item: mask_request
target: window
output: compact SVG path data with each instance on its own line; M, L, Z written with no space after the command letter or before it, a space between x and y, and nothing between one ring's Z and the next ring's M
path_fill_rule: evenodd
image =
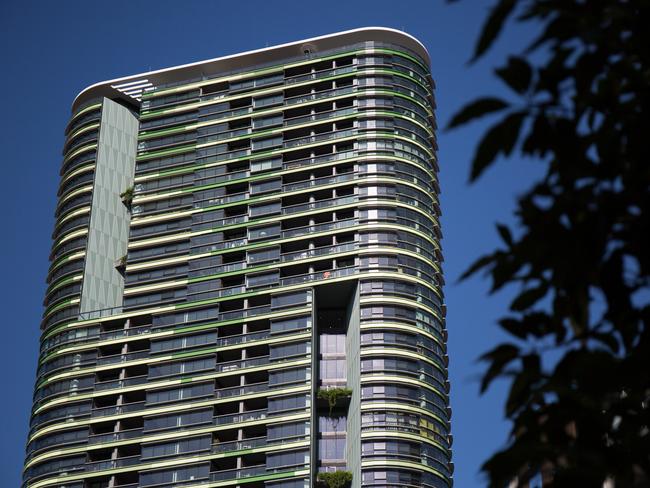
M279 236L281 231L280 224L272 224L274 225L263 226L265 227L248 228L248 239L252 241L252 240L256 240L267 239L273 237Z
M277 74L259 78L251 79L247 79L242 81L232 82L230 84L230 90L232 91L252 88L255 87L267 86L273 84L282 82L284 79L284 73L279 73L281 74Z
M208 370L215 368L216 361L214 356L192 360L184 361L153 365L149 367L149 378L189 373L197 371Z
M271 329L270 327L271 334L275 334L287 332L293 332L291 331L306 329L311 327L311 317L305 316L307 317L300 317L278 320L273 320L271 323Z
M335 353L345 354L346 346L346 334L331 334L321 333L320 336L320 347L321 353L326 354L337 354Z
M250 217L255 217L280 213L281 209L281 201L274 201L274 202L255 205L250 205L249 210Z
M276 158L271 158L255 160L250 162L250 169L251 173L260 172L274 169L278 169L282 167L282 157L274 157Z
M279 283L279 278L280 274L279 271L273 271L273 272L261 274L251 275L246 275L246 286L249 288L264 286L275 284Z
M282 93L276 94L264 97L257 97L253 99L253 107L256 108L266 107L279 104L283 102L284 98Z
M184 324L199 321L204 321L217 318L219 315L219 307L214 307L206 309L201 309L177 313L161 316L153 316L153 326L157 327L180 324Z
M174 428L207 423L212 423L213 419L213 409L204 409L187 413L166 415L148 418L144 418L144 431L148 431Z
M346 446L346 438L323 438L319 440L319 451L321 459L326 460L344 460L346 456L345 454Z
M347 417L343 416L339 417L319 416L318 420L319 424L319 432L324 433L347 433Z
M252 147L251 145L253 151L267 149L273 147L277 147L282 145L283 139L282 135L276 136L268 138L252 140Z
M208 396L214 394L214 384L211 382L186 387L164 390L148 391L146 395L146 402L150 404L168 402L181 400L203 396Z
M253 264L257 264L265 262L277 261L280 257L280 250L279 246L270 248L266 248L259 250L252 250L247 253L247 262Z
M217 332L208 332L203 334L179 337L151 343L151 351L152 353L178 349L182 349L205 345L208 344L214 344L217 339Z
M267 460L266 464L268 470L280 469L291 466L297 466L309 463L309 451L305 450L300 451L283 452L271 454L267 454Z
M320 361L320 375L321 379L326 380L345 380L347 375L347 365L345 359L324 359Z
M140 486L146 486L171 483L201 479L209 477L210 464L205 464L203 465L196 465L188 467L178 468L152 472L141 472L140 475L139 482Z
M287 412L285 411L305 408L307 405L307 397L304 395L297 396L287 396L283 397L269 398L268 403L268 413Z
M311 293L307 290L298 292L272 296L271 301L271 307L276 308L289 307L301 304L311 303Z
M305 422L301 422L297 423L291 423L276 425L268 425L267 438L269 442L284 439L297 437L301 437L309 433L309 424Z
M307 380L310 376L307 368L295 368L293 369L289 369L277 371L273 371L269 372L269 386L279 385L283 385L291 383L301 382Z
M158 457L174 455L199 451L210 449L211 445L211 435L198 437L171 442L157 444L143 445L141 457L146 458Z
M259 182L254 182L250 184L250 194L255 195L264 193L273 192L281 190L282 186L282 182L280 178L276 179Z
M304 342L300 343L284 344L270 347L270 359L275 360L304 355L311 351L310 343Z
M254 119L253 120L253 128L256 129L278 125L281 125L283 121L283 113L273 115Z
M396 211L393 209L381 209L375 209L363 210L359 212L359 216L360 220L385 220L396 221Z

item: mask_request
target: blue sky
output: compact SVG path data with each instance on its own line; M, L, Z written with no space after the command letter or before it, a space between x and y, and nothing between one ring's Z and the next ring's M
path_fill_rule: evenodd
M518 51L531 33L518 27L499 40L490 55L476 65L467 66L480 27L492 1L466 0L451 5L441 0L401 1L254 1L241 2L193 1L118 1L105 2L1 0L0 5L0 50L4 67L0 79L4 117L0 118L4 182L0 196L5 217L4 236L1 241L4 275L2 285L4 346L0 358L6 389L1 407L0 486L19 486L38 348L38 326L41 313L64 131L73 97L86 86L102 80L244 51L358 27L375 25L402 29L420 39L430 51L437 88L437 118L442 129L455 111L478 95L507 94L492 76L492 68L509 53ZM473 186L467 184L471 155L487 121L481 121L463 130L438 133L447 302L456 488L484 486L478 470L482 461L506 440L508 426L503 420L504 385L498 385L483 397L479 396L477 379L482 368L475 359L503 337L494 323L507 306L508 293L488 298L488 283L478 278L459 284L456 279L474 259L497 243L494 221L511 222L515 199L539 171L533 162L504 161Z

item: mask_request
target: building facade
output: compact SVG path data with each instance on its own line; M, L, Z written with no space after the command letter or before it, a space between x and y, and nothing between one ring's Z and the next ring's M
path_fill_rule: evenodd
M449 391L443 302L433 88L427 51L417 40L402 32L381 28L365 28L100 83L86 89L75 99L64 146L38 369L24 474L25 488L211 487L294 488L336 486L337 478L353 486L450 488L452 481Z

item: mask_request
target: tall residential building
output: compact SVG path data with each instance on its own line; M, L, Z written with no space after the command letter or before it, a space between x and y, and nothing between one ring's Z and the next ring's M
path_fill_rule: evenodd
M25 488L182 487L306 488L348 482L351 486L450 488L452 480L449 392L443 303L433 89L427 50L412 36L388 28L364 28L100 83L84 89L74 101L64 147L35 393L24 475Z

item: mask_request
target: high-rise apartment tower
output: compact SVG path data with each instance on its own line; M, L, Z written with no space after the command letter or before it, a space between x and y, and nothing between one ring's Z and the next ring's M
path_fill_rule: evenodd
M317 486L450 487L452 478L449 393L442 286L433 88L427 51L414 37L392 29L364 28L104 82L88 87L75 99L64 145L39 360L24 476L25 488L192 487L301 488Z

